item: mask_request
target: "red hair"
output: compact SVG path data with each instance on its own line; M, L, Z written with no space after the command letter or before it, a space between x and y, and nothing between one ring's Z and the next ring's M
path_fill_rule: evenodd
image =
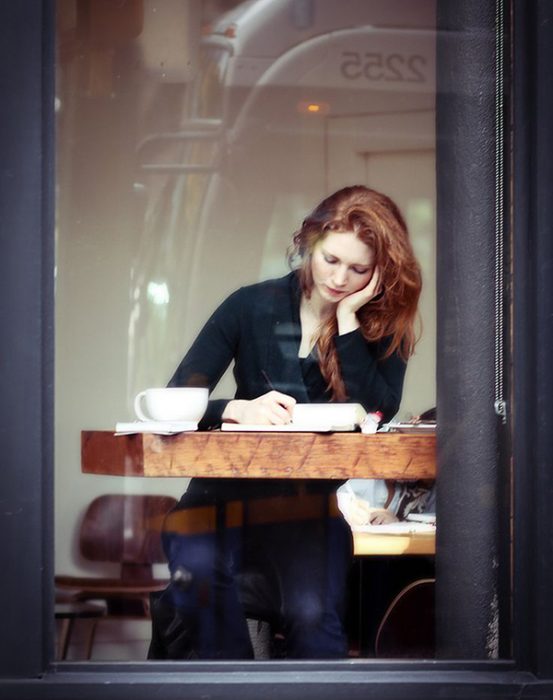
M389 338L389 342L381 360L396 352L405 362L413 352L416 341L414 325L421 288L421 276L420 267L414 255L405 222L397 206L388 196L361 185L341 189L321 202L304 221L301 227L294 235L289 257L291 264L299 255L300 261L299 275L302 291L309 299L313 286L311 259L314 247L328 232L354 232L358 238L373 250L381 278L382 293L362 307L357 313L363 335L370 343ZM337 322L334 316L322 324L317 345L321 370L334 399L340 401L347 399L333 339L337 332Z

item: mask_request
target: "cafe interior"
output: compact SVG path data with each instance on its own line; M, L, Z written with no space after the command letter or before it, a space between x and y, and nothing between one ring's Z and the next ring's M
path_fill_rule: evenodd
M149 597L165 585L169 574L159 540L165 517L196 474L256 476L269 459L277 473L306 477L331 474L338 485L349 478L434 479L435 473L434 419L424 429L376 434L268 434L252 447L247 434L237 454L231 454L226 434L156 435L114 435L117 423L135 421L134 397L148 387L164 387L203 323L224 298L241 286L284 275L289 270L285 252L298 222L327 194L349 184L362 184L389 194L403 211L423 277L418 344L408 366L397 423L405 424L436 405L436 265L435 2L299 0L241 2L237 0L130 0L120 3L97 0L56 1L55 542L57 658L65 660L145 660L151 636ZM351 657L433 658L434 534L407 532L357 533L349 587L348 628ZM233 396L233 377L228 371L212 396ZM263 457L274 443L282 459ZM169 467L163 451L177 455Z

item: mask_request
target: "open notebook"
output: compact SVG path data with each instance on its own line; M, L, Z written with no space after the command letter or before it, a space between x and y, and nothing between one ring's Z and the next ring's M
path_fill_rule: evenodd
M322 425L302 425L298 423L291 423L282 425L247 424L227 423L223 423L220 430L232 432L322 432L345 431L351 431L355 429L355 425L340 426Z
M311 403L307 404L295 404L291 423L283 425L262 425L227 423L222 424L221 429L225 431L291 432L329 432L340 431L344 432L356 430L367 414L361 405L357 403Z

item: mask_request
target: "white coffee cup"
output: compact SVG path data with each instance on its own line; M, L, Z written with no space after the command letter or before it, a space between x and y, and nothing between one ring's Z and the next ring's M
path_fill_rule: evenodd
M137 394L134 404L135 413L140 420L152 421L197 422L203 417L208 404L208 389L197 387L173 387L169 388L149 388Z

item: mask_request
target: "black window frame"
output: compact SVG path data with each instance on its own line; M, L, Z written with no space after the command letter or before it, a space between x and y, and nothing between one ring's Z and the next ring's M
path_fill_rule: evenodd
M549 641L553 622L553 523L550 517L553 426L547 400L553 393L553 369L547 353L553 345L553 196L553 72L553 3L543 0L512 0L512 51L505 56L514 69L509 77L513 130L506 149L510 179L507 217L514 263L507 276L507 288L512 291L512 375L509 418L512 422L513 535L515 543L512 570L513 661L481 661L482 639L461 637L459 649L469 651L460 661L386 662L288 662L155 664L55 664L53 658L53 517L54 189L54 3L50 0L22 0L0 4L0 87L2 91L0 185L0 325L2 329L0 375L2 454L0 489L2 622L0 626L0 698L150 698L153 693L163 698L250 698L262 696L286 698L486 698L553 697L553 646ZM497 469L503 432L488 406L492 361L489 350L479 359L461 352L477 324L493 324L489 292L478 293L484 308L477 312L473 303L466 303L461 311L450 291L472 293L464 276L438 280L440 340L444 343L438 373L438 402L440 413L439 466L447 462L438 507L446 518L446 506L455 502L453 488L481 457L484 472L498 483L507 476ZM448 172L438 170L442 197L438 215L439 226L451 221L450 242L459 246L463 229L469 226L464 264L471 265L475 285L489 277L491 249L470 254L470 243L488 235L494 218L489 149L475 160L475 150L493 119L486 92L478 92L480 76L472 76L471 89L477 97L462 116L469 128L478 114L483 128L472 131L473 142L460 148L453 126L450 139L439 145ZM456 603L467 607L447 623L449 643L459 630L459 617L482 623L489 618L492 567L479 560L485 549L460 551L455 516L440 535L439 547L450 552L442 564L445 578L469 566L479 578L478 562L484 566L483 597L476 600L461 596ZM490 28L495 20L495 3L484 0L438 0L443 21L454 27ZM461 414L465 439L485 435L474 455L451 453L446 436ZM483 516L483 534L505 543L504 522ZM448 197L470 166L474 182L463 180L463 194L481 194L480 199ZM459 57L449 65L446 61L438 70L456 72L463 60ZM468 400L461 390L468 385L474 415L467 419ZM455 584L447 583L440 595L456 593ZM486 392L474 378L483 370ZM485 46L471 45L466 51L487 50ZM482 216L470 216L479 205Z

